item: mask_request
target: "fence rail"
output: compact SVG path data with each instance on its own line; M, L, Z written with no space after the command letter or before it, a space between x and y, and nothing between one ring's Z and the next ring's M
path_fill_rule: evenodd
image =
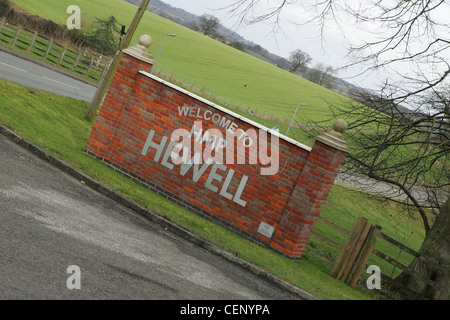
M99 83L104 77L112 61L111 57L107 57L88 49L84 49L79 51L75 51L55 42L53 39L46 37L24 27L10 23L3 16L0 21L0 44L18 51L80 76Z
M419 257L427 259L414 250L389 236L381 232L378 241L380 242L385 241L382 245L375 246L372 251L366 267L372 264L382 264L381 268L382 272L382 282L397 286L401 289L403 288L393 280L401 273L404 272L412 273L407 267L414 257ZM335 262L344 245L337 242L335 235L332 239L325 231L319 232L316 227L306 251L310 254L328 264L331 270ZM323 224L336 230L341 234L340 240L344 241L351 232L335 223L329 221L322 217L319 217L318 222ZM426 283L431 286L436 286L434 282L415 273L415 276L419 277ZM361 274L360 281L368 278L364 273ZM391 256L394 251L398 252L397 258ZM404 253L408 254L402 258L403 262L398 258ZM390 255L383 251L391 251ZM385 295L385 292L379 291L380 294ZM390 246L390 250L385 249Z

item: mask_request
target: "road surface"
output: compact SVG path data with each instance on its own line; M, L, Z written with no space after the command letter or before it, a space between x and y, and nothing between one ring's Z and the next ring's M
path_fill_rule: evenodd
M26 86L40 90L45 90L60 95L73 98L84 101L90 102L95 94L96 87L80 81L68 76L31 62L5 52L0 51L0 78Z
M299 299L299 296L250 271L184 239L122 206L30 153L0 134L0 299L109 299L190 300L279 299L290 300Z
M342 172L337 177L335 183L366 193L377 195L391 199L393 199L407 203L408 199L407 195L399 187L386 183L372 179L366 176L355 174L351 174ZM428 193L420 188L416 187L410 190L411 193L418 202L420 204L425 206L429 205ZM436 200L443 206L449 195L441 194L436 194Z

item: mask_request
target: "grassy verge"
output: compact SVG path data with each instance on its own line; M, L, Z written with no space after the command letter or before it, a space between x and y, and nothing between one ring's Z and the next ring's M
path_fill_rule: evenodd
M99 162L83 154L84 147L90 133L93 123L86 121L85 117L89 104L69 98L65 98L46 92L28 88L0 79L0 123L6 126L47 151L150 210L164 216L210 242L283 279L323 299L376 299L375 295L360 287L354 289L329 276L330 267L306 252L299 263L295 263L248 241L175 205L171 202L143 188L138 184L107 168ZM334 186L328 199L334 207L325 207L323 214L330 220L338 220L341 225L350 229L355 217L364 214L389 229L392 219L387 219L399 209L395 207L384 207L364 194L352 191L342 187ZM417 224L406 219L397 220L398 229L406 230L421 230ZM423 235L416 231L413 248L420 244ZM324 229L318 223L317 230Z

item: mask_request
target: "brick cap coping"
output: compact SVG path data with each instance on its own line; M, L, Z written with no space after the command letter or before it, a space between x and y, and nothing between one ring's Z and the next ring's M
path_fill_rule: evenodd
M153 56L147 52L146 52L144 47L140 46L134 46L136 47L132 47L122 50L122 52L127 54L137 59L152 65L154 64Z
M316 136L316 140L321 142L338 150L348 153L350 153L350 150L343 136L340 132L333 130L330 131L322 134L317 137Z
M139 71L139 73L161 83L178 91L185 94L218 110L254 126L278 137L309 152L310 152L312 148L307 146L276 131L274 131L260 124L242 116L229 110L214 103L191 92L177 86L160 78L145 71Z

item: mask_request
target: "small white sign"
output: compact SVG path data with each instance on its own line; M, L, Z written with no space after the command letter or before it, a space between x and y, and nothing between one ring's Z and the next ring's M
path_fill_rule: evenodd
M275 228L272 226L268 224L263 221L260 224L259 229L258 227L258 232L263 235L267 237L267 238L271 238L273 234Z

